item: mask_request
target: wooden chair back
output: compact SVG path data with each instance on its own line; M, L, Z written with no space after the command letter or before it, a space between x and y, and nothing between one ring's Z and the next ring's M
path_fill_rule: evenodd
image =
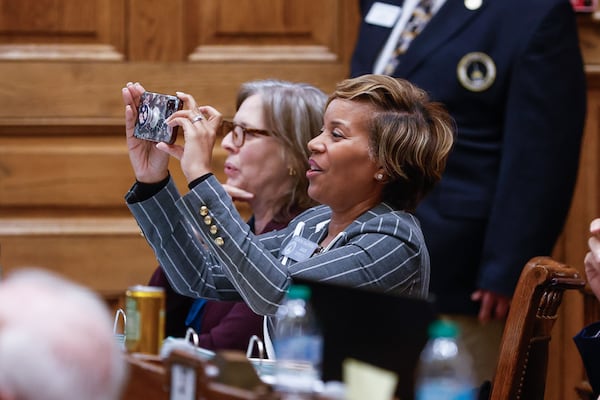
M578 271L571 267L558 262L549 257L534 257L526 264L521 274L512 300L501 343L499 358L491 392L490 400L524 399L529 400L544 400L549 348L552 328L557 318L557 313L565 290L581 289L585 284Z

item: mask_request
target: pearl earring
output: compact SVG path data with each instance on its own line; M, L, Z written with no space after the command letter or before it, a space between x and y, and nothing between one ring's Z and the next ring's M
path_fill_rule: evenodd
M375 177L376 179L376 180L380 181L383 180L383 176L384 177L382 173L377 173Z

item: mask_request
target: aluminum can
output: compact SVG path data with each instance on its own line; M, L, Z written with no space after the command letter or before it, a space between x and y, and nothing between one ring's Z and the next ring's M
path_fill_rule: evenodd
M163 288L151 286L136 285L128 288L126 291L125 306L126 304L125 345L128 352L134 352L152 354L159 354L160 349L164 338L165 310L165 293Z

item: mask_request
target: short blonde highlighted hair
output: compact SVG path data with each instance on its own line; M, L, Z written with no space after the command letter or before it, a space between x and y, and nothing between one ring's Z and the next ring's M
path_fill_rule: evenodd
M405 80L383 75L371 74L345 80L339 83L327 104L336 98L370 104L376 109L367 124L370 133L369 144L372 159L382 167L387 177L387 183L383 193L383 200L400 209L413 211L421 200L441 178L449 154L452 147L455 133L455 123L441 103L431 102L426 92Z

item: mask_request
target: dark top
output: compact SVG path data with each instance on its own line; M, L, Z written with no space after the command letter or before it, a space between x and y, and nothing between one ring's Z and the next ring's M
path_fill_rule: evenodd
M594 393L594 398L600 395L600 322L596 322L587 326L576 335L573 339L581 356L588 379Z
M585 76L573 8L568 0L484 0L471 9L462 1L447 0L411 44L393 75L410 81L428 92L431 98L444 104L457 123L457 135L441 181L416 209L431 258L431 292L437 297L440 312L477 315L479 304L470 300L471 293L478 288L511 296L524 264L534 256L550 254L566 219L576 179L586 106ZM351 74L355 76L372 72L374 63L392 29L367 23L363 20L351 64ZM363 17L377 0L360 0ZM402 6L403 0L385 0L386 4Z

